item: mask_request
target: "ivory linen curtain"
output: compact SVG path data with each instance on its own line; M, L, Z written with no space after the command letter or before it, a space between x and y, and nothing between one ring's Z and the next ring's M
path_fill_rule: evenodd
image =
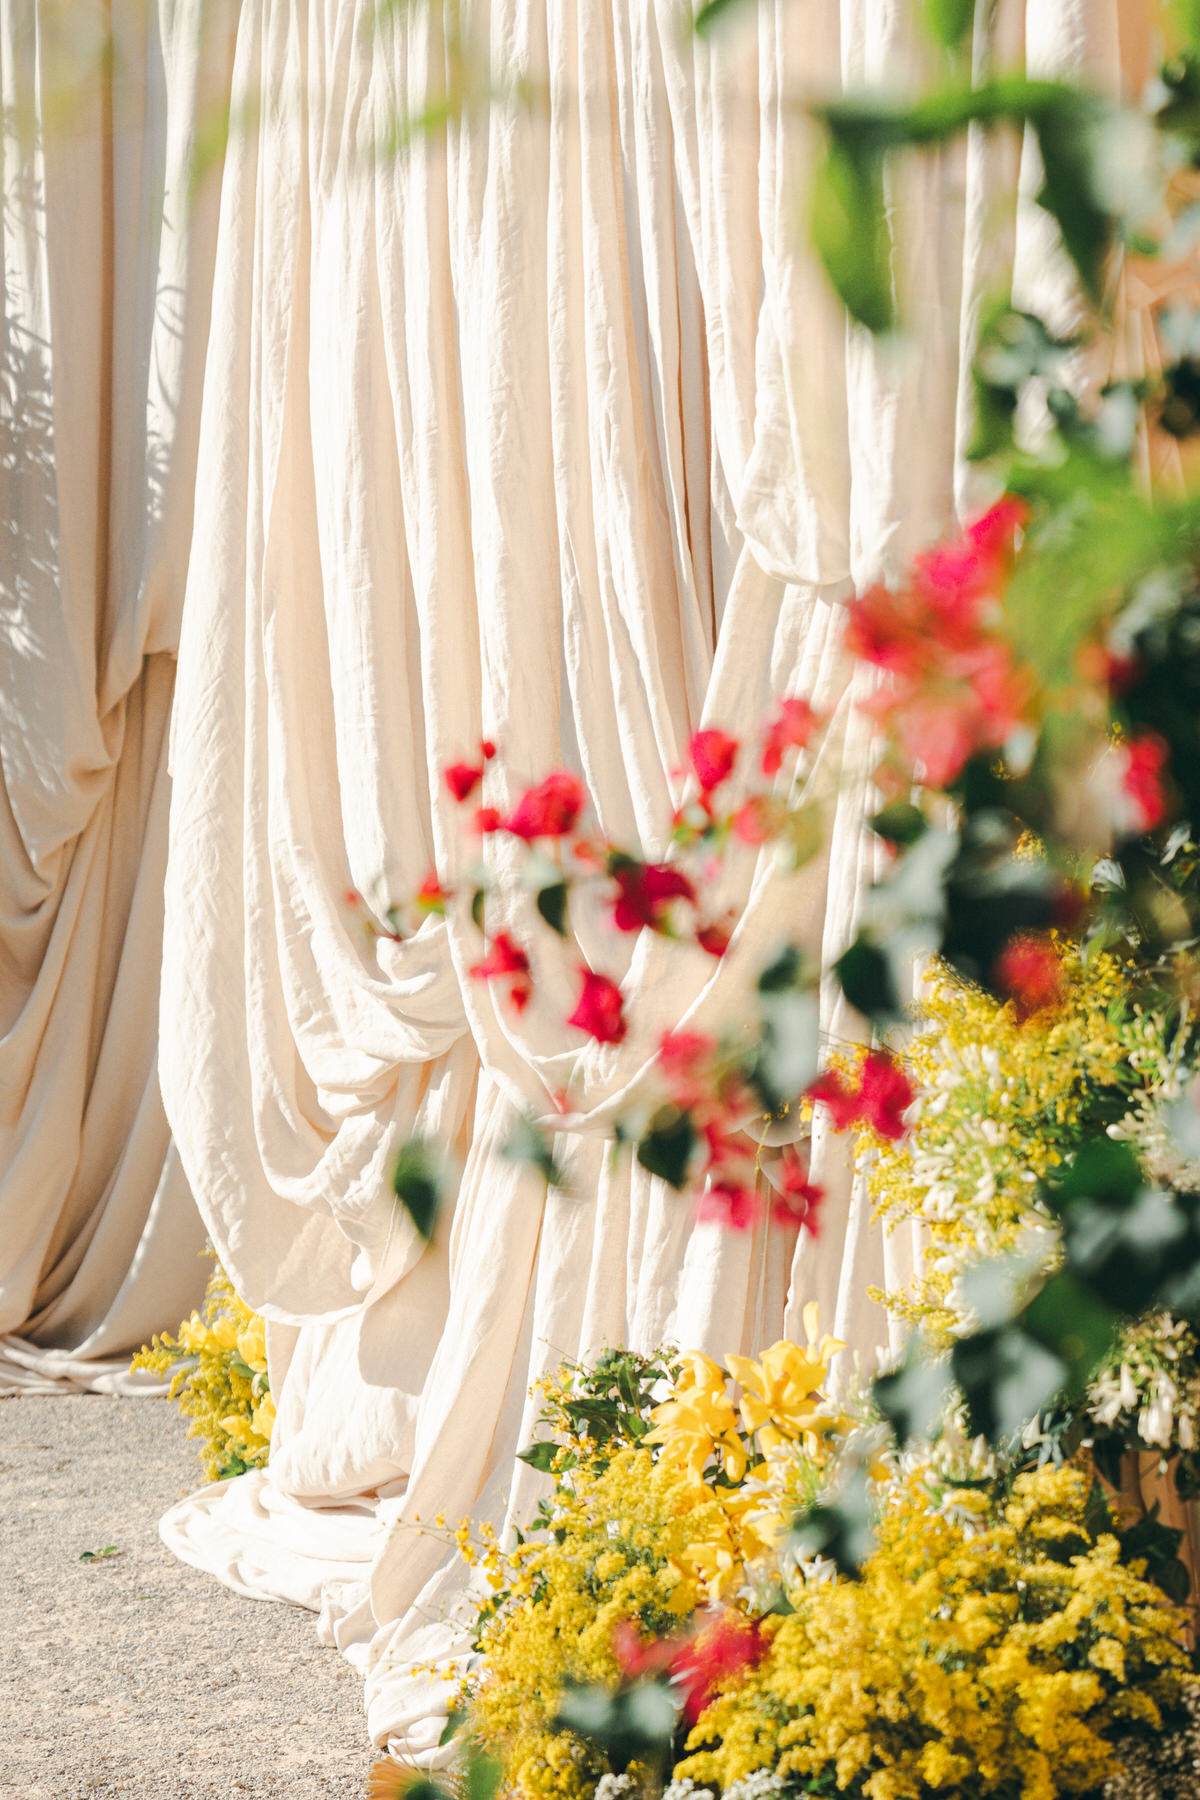
M129 1352L188 1312L204 1291L203 1231L163 1115L156 1076L157 997L167 826L166 739L190 528L199 395L215 239L215 195L190 203L190 145L208 110L227 99L231 14L202 0L43 3L0 2L4 303L0 356L0 1194L0 1393L89 1386L122 1393L160 1384L128 1376Z
M839 603L855 585L892 570L968 506L966 369L980 300L1013 272L1017 152L981 138L907 173L898 187L908 337L884 346L845 326L803 242L803 200L815 145L795 98L901 74L917 61L915 11L878 0L764 0L709 44L689 35L679 0L464 0L466 48L533 99L493 103L381 155L397 116L420 117L441 92L448 60L439 7L407 7L382 31L365 0L256 0L240 14L233 93L258 125L231 138L224 174L208 363L175 716L162 1023L162 1091L185 1168L220 1253L244 1297L266 1313L279 1418L269 1471L200 1492L164 1519L166 1541L243 1592L307 1603L365 1672L371 1733L410 1755L434 1757L445 1693L418 1666L453 1653L464 1577L433 1518L521 1516L538 1479L513 1459L530 1426L529 1384L547 1367L613 1343L751 1351L799 1327L804 1301L867 1359L887 1335L866 1288L906 1279L914 1246L873 1227L840 1145L817 1132L813 1169L830 1191L819 1241L763 1227L739 1237L691 1221L690 1209L635 1165L611 1163L605 1132L667 1022L713 1027L735 1011L747 978L786 935L828 956L846 939L869 870L860 731L838 646ZM619 941L585 916L566 947L532 930L528 902L512 899L507 922L533 948L538 995L519 1019L467 973L480 948L469 924L430 919L404 944L369 938L342 896L353 886L377 909L414 889L432 862L452 877L471 853L439 772L489 735L502 746L485 798L504 806L527 780L564 763L581 771L603 831L663 855L689 733L707 723L745 733L787 691L837 710L842 785L825 856L791 880L746 852L712 900L740 917L723 963L652 937ZM454 1210L426 1252L388 1194L390 1158L413 1129L457 1141L465 1161ZM620 1047L581 1046L564 1027L582 961L621 975L634 1028ZM1029 22L1042 61L1109 54L1110 9L1036 0ZM553 1195L498 1152L520 1108L556 1131L575 1192ZM999 9L1005 61L1022 54L1026 19L1017 3ZM570 1078L577 1110L561 1118L551 1098ZM831 998L823 1022L836 1035L853 1025Z

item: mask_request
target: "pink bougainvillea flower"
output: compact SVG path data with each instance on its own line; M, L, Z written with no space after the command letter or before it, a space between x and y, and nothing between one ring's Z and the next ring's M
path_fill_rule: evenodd
M900 742L912 763L919 766L926 786L944 788L957 777L976 747L975 725L977 709L970 694L962 692L919 699L895 710L895 722Z
M656 1059L669 1075L693 1076L701 1065L714 1054L717 1048L716 1040L700 1032L684 1029L665 1033L660 1040Z
M917 676L926 662L928 647L923 637L921 617L907 597L878 584L847 602L844 642L847 651L856 658L908 681Z
M894 1057L883 1051L873 1051L866 1056L861 1067L857 1100L857 1114L877 1135L894 1141L902 1137L906 1129L902 1115L915 1099L915 1091L909 1078Z
M497 754L497 746L492 740L484 738L480 744L480 754L485 762L493 759Z
M790 749L804 750L823 721L805 698L786 698L781 702L777 716L767 724L764 736L761 766L764 776L773 777L781 767L785 753Z
M752 795L732 816L732 828L739 841L752 847L756 847L766 842L771 836L775 827L772 804L765 795Z
M504 825L508 832L526 841L542 837L564 837L572 831L585 804L586 795L582 782L573 774L561 770L552 772L524 793Z
M1050 939L1042 935L1028 933L1016 936L1009 940L993 964L992 977L997 989L1012 1001L1018 1021L1022 1023L1039 1013L1055 1009L1061 1005L1067 991L1061 960Z
M496 808L488 806L481 806L476 811L473 822L476 832L481 835L488 835L497 831L501 828L502 820L500 813Z
M470 797L482 779L483 767L462 762L449 765L443 772L445 784L457 802L461 803Z
M435 870L431 869L424 878L416 894L416 903L420 911L429 914L444 914L446 901L451 897L450 891L442 888Z
M1022 501L1008 495L970 525L959 537L914 559L914 586L951 627L972 627L979 616L979 603L995 596L1012 564L1016 534L1028 521L1028 506Z
M719 1177L708 1184L698 1199L694 1215L698 1221L718 1223L740 1232L752 1227L757 1211L757 1198L753 1188L730 1178Z
M468 971L473 978L485 980L504 979L508 981L508 997L516 1012L523 1011L532 994L532 979L528 957L507 932L500 931L491 939L486 955Z
M1121 776L1121 791L1130 803L1133 829L1138 835L1151 832L1164 822L1169 811L1166 785L1164 775L1169 758L1169 746L1157 732L1146 730L1119 747L1123 757Z
M658 1674L668 1669L679 1654L685 1640L676 1635L668 1637L643 1640L635 1624L629 1620L621 1620L614 1626L612 1634L612 1650L622 1676L628 1680L637 1680Z
M826 1070L813 1081L805 1091L807 1097L814 1102L824 1105L829 1111L833 1126L836 1131L845 1131L859 1116L859 1099L857 1093L846 1085L835 1070Z
M703 1630L674 1657L670 1665L671 1679L680 1688L683 1697L682 1712L685 1723L690 1727L695 1724L719 1688L744 1671L758 1665L767 1651L767 1645L757 1624L731 1612L725 1612L714 1624Z
M784 1156L779 1190L773 1199L771 1212L774 1222L796 1229L804 1227L814 1239L819 1235L818 1209L825 1196L826 1189L811 1181L808 1164L793 1151Z
M609 977L586 968L581 968L583 988L577 1005L566 1021L602 1043L618 1043L626 1036L627 1026L623 1013L620 989Z
M678 898L694 901L695 893L692 883L681 871L666 864L641 863L633 859L614 860L612 874L617 890L612 916L618 930L625 932L637 931L643 928L658 929L662 924L671 901Z
M725 781L731 773L739 750L739 740L716 728L698 730L691 739L689 749L690 764L699 782L702 793L707 796Z

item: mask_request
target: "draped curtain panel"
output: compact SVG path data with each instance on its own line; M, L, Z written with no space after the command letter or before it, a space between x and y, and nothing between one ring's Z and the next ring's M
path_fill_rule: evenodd
M0 1248L0 1393L85 1387L134 1392L140 1384L125 1372L131 1350L190 1310L204 1290L203 1231L163 1115L156 1073L158 979L167 834L167 737L190 528L200 390L215 246L216 192L191 203L192 144L209 110L227 104L232 15L201 0L2 2L0 6L4 301L0 343Z
M163 1095L186 1174L234 1283L267 1317L278 1420L270 1470L202 1491L166 1516L166 1541L243 1592L305 1603L365 1673L372 1734L413 1756L435 1757L444 1692L421 1667L460 1649L464 1573L431 1520L525 1515L539 1478L513 1460L536 1410L526 1391L546 1368L615 1343L748 1351L798 1331L807 1300L866 1362L887 1339L887 1319L866 1290L907 1280L915 1245L877 1229L839 1141L815 1134L813 1170L830 1191L818 1241L764 1226L740 1236L692 1222L689 1206L628 1160L614 1164L605 1135L668 1023L714 1030L735 1016L750 977L785 936L828 959L846 939L872 866L855 683L839 656L839 604L854 586L890 572L977 502L966 460L969 358L981 304L999 287L1036 282L1045 254L1019 242L1020 146L979 137L896 176L905 337L885 345L847 327L806 247L802 215L817 142L798 100L921 71L915 8L878 0L761 0L708 42L689 34L681 0L465 0L453 12L412 4L382 24L368 0L258 0L241 8L233 80L235 122L225 157L175 713L161 1043ZM841 779L824 856L793 878L748 851L732 860L711 900L740 919L723 962L652 936L619 940L581 907L566 945L537 929L528 898L512 892L488 915L533 945L538 995L520 1018L467 974L481 947L469 921L429 919L403 944L368 935L344 893L357 888L378 917L431 866L454 878L474 855L439 773L488 735L502 746L484 797L502 808L550 766L578 769L603 832L665 856L689 733L707 723L745 734L785 692L836 713L825 778ZM457 1199L427 1251L389 1195L390 1159L413 1130L450 1139L463 1158ZM1115 56L1115 7L1031 0L1028 45L1042 67ZM583 962L620 975L634 1027L619 1047L582 1046L564 1026ZM499 1152L519 1110L555 1131L573 1191L553 1194ZM493 71L491 99L391 150L398 120L427 116L462 63ZM1023 6L1000 4L995 55L1009 66L1027 50ZM835 1038L855 1025L830 995L822 1022ZM570 1082L575 1110L561 1117L552 1097Z

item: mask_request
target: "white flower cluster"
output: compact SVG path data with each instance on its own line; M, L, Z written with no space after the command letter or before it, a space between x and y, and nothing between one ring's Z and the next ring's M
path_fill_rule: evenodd
M685 1777L673 1780L664 1789L663 1800L717 1800L712 1790L705 1787L698 1787L692 1777Z
M634 1788L634 1782L627 1773L616 1774L608 1773L601 1777L594 1791L594 1800L618 1800L619 1796L629 1794Z
M1191 1325L1163 1314L1141 1322L1124 1336L1115 1359L1093 1384L1088 1409L1098 1424L1111 1429L1123 1418L1136 1421L1137 1435L1146 1446L1167 1452L1194 1451L1200 1443L1200 1344Z
M776 1773L767 1769L760 1769L732 1784L725 1792L722 1800L771 1800L784 1791L784 1783Z

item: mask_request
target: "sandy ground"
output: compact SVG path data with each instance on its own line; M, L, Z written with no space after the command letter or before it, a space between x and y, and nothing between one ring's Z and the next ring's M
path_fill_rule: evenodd
M0 1795L5 1800L51 1800L135 1796L140 1800L214 1800L218 1797L363 1800L371 1761L358 1678L337 1652L317 1645L313 1616L289 1607L247 1601L176 1561L160 1542L155 1524L163 1509L202 1480L196 1449L174 1407L162 1400L74 1397L0 1399ZM110 1545L121 1555L85 1564L79 1555Z

